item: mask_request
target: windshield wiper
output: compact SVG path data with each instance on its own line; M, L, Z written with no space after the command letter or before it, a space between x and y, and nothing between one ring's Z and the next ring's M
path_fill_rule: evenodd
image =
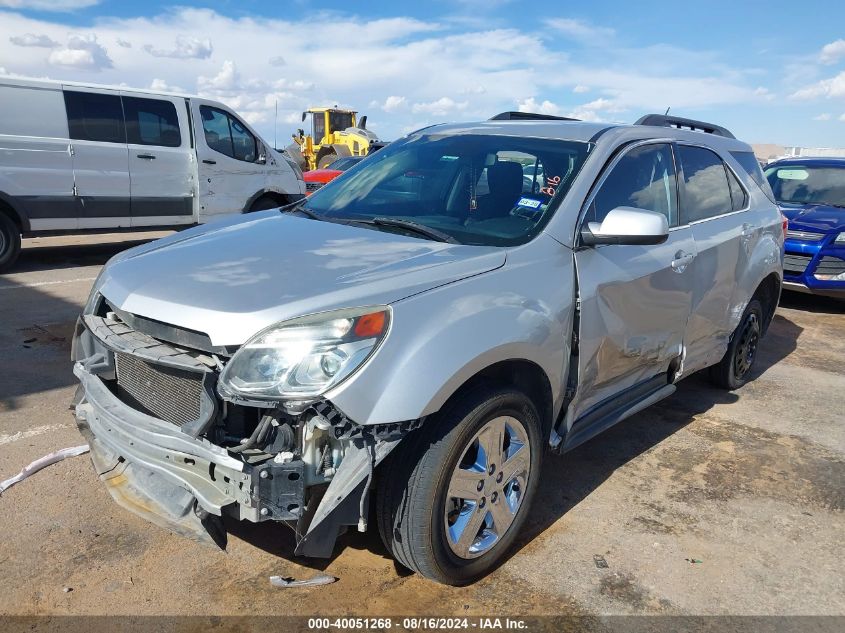
M368 220L359 220L358 222L380 226L384 226L400 228L410 231L437 241L453 244L460 244L460 242L452 236L446 233L420 223L415 222L403 219L388 217L375 217Z
M282 213L300 213L311 219L318 220L322 220L326 219L304 207L304 199L282 208Z

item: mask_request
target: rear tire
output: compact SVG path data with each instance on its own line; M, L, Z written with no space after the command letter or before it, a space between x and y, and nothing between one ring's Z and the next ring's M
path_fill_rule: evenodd
M18 258L21 248L21 232L13 220L0 210L0 272L6 271L12 267Z
M510 387L494 389L482 387L474 390L445 408L416 431L412 432L385 462L376 501L377 520L382 540L398 562L430 579L449 585L465 585L490 572L502 559L522 528L538 485L543 449L540 420L535 406L524 394Z
M752 299L747 306L739 323L732 336L731 341L723 358L719 363L709 368L709 378L716 386L729 390L735 390L742 386L748 381L750 373L757 356L757 347L763 332L763 309L761 303L756 299Z

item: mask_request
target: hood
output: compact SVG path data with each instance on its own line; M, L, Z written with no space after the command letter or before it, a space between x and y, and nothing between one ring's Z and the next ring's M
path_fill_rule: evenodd
M179 233L121 254L104 269L98 290L118 309L173 325L205 333L216 346L237 346L265 327L290 318L333 309L388 304L435 287L504 266L506 253L502 248L447 244L364 228L319 221L269 211Z
M304 173L303 177L306 182L320 182L325 183L337 177L343 172L339 170L329 169L318 169L316 170L312 170Z
M815 232L827 233L845 231L845 208L835 207L822 204L811 204L803 205L783 203L779 203L780 209L788 219L790 228Z

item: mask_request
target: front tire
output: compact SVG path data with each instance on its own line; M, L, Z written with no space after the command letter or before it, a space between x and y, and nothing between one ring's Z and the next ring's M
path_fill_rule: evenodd
M478 388L444 409L420 429L411 433L389 458L381 475L376 507L380 534L386 546L400 564L429 578L449 585L465 585L490 572L500 561L520 532L538 485L543 449L540 419L534 404L521 392L509 387L500 389Z
M0 273L12 267L18 258L21 248L21 233L14 221L0 210Z
M739 324L733 334L726 353L719 363L709 368L709 378L716 386L729 390L738 389L748 381L752 368L757 356L757 348L763 333L763 309L761 303L756 299L752 299L745 310Z

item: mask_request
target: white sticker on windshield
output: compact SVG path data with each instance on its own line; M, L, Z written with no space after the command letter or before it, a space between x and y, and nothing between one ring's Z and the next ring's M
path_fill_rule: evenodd
M808 171L803 169L777 169L777 178L784 180L806 180L809 176Z
M543 203L539 200L534 199L525 197L521 197L517 203L517 206L530 208L535 209L539 207Z

